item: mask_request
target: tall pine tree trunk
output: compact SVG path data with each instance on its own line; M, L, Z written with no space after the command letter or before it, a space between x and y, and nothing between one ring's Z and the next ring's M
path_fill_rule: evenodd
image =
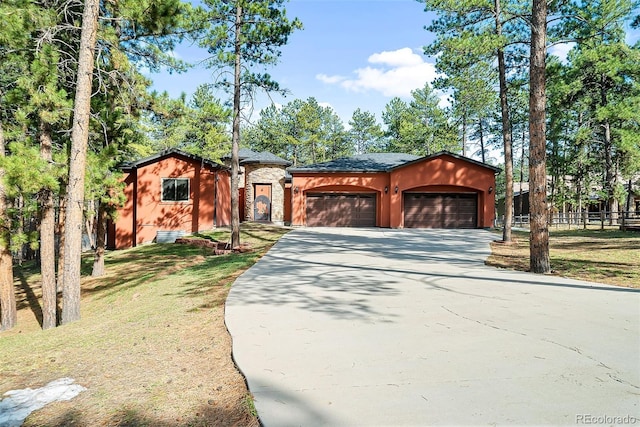
M13 261L10 249L11 224L7 209L6 193L4 183L4 170L0 168L0 331L13 328L17 322L17 314L13 275ZM2 125L0 122L0 156L5 157L5 143Z
M24 213L24 202L22 194L19 194L13 202L11 207L12 207L15 213L13 217L17 219L15 225L17 235L25 235L25 219L26 215ZM17 256L18 264L22 267L26 254L25 246L28 244L24 243L20 247L20 248L17 252Z
M525 142L526 138L524 126L522 131L521 148L520 168L519 181L519 190L518 209L519 215L523 216L523 193L524 171L525 147Z
M233 108L232 148L231 173L231 244L232 248L238 247L240 243L239 199L238 191L239 181L238 173L239 169L240 116L241 86L241 58L242 52L241 47L242 9L240 2L238 2L236 7L235 30L235 42L234 85Z
M530 270L535 273L550 273L549 246L548 211L546 189L546 125L545 121L546 95L546 84L545 80L546 64L546 27L547 7L546 0L533 0L531 32L529 120L530 150L529 170L531 219L530 224Z
M623 215L628 218L630 214L631 210L631 204L633 192L633 182L631 178L628 181L628 187L627 185L628 190L626 200L624 211Z
M478 124L479 126L479 132L480 142L481 152L482 164L486 163L486 157L485 159L486 154L484 138L484 131L482 119L481 117Z
M107 213L106 204L101 202L98 208L96 226L96 245L92 273L92 277L99 277L104 275L105 267L105 259L104 261L106 239L107 225Z
M467 155L467 117L466 110L463 114L462 121L462 154L465 158Z
M615 197L615 189L617 185L617 175L615 171L612 152L613 150L613 146L611 138L611 129L609 121L606 121L602 124L603 132L605 159L605 188L607 196L607 202L609 209L609 225L613 225L618 220L618 209L619 211L618 201Z
M41 213L40 220L40 257L42 284L42 310L43 318L42 329L48 329L56 327L57 323L57 296L55 262L55 215L53 199L53 192L49 189L43 188L40 192ZM47 162L52 162L52 142L51 127L44 122L40 122L40 153L43 160Z
M89 132L90 110L90 101L92 86L92 76L94 64L94 52L96 44L97 26L100 0L85 0L78 65L77 83L75 96L69 167L69 179L67 192L65 236L65 250L62 319L63 324L80 319L80 278L83 220L84 190L86 158Z
M63 288L64 278L64 262L65 258L64 249L65 221L66 223L66 183L61 183L58 201L59 205L58 212L58 253L57 274L57 289L59 290Z
M503 233L503 241L511 243L512 237L513 203L513 165L511 124L507 96L506 68L503 48L499 48L497 52L499 75L499 85L502 126L503 143L504 147L505 173L506 188L505 193L505 213ZM500 0L495 0L496 35L502 36L501 9L501 5Z

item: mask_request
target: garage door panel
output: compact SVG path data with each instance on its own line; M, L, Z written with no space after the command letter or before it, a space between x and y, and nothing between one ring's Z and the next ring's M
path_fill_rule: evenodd
M470 194L407 193L404 197L405 220L404 225L408 228L475 228L477 225L477 194Z
M441 227L439 223L441 215L441 205L440 196L433 194L405 194L405 227L411 228L422 227L434 228Z
M464 195L467 197L458 197L458 204L457 208L458 212L458 216L459 228L475 228L477 225L477 195Z
M318 215L308 216L308 226L321 226L327 223L339 223L344 221L341 213L343 208L340 204L340 200L337 199L333 200L327 200L327 198L317 195L311 195L307 197L307 211L316 212Z
M375 194L359 194L355 193L351 194L341 193L315 193L307 195L307 206L306 210L307 226L361 227L372 227L376 225L376 198Z
M313 198L309 197L308 199L307 197L307 207L308 211L310 209L316 211L323 211L324 201L321 199L313 197ZM317 219L318 218L313 218L312 221ZM314 224L309 224L312 225Z

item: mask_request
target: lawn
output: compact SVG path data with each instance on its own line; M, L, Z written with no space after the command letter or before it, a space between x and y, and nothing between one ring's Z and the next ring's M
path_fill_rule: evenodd
M62 377L70 377L88 389L70 402L52 404L33 414L25 421L27 426L99 425L104 426L192 426L259 425L243 378L232 361L230 337L224 324L224 303L231 285L237 276L258 260L287 229L254 224L243 224L242 241L251 244L253 252L213 256L209 249L177 244L156 244L107 253L106 276L96 279L88 277L92 260L88 257L83 267L81 321L43 332L39 325L39 276L34 266L16 267L16 285L20 292L18 327L0 334L0 396L9 389L36 388ZM228 241L228 231L218 231L207 236L223 241Z
M550 229L550 257L552 273L560 276L595 282L627 287L640 288L640 233L631 231L624 232L612 229L598 230L558 230ZM492 243L492 254L487 261L486 265L525 271L529 270L529 232L513 231L513 244L509 245L498 242Z

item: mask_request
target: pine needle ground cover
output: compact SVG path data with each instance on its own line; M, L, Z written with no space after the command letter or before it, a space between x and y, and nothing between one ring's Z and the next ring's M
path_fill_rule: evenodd
M640 288L640 232L628 231L624 232L612 229L598 230L550 230L550 255L552 274L587 281L634 288ZM529 232L513 231L513 244L506 244L498 242L492 243L492 254L486 262L487 265L503 268L525 271L529 270Z
M254 249L250 252L214 256L205 248L182 244L156 244L108 253L106 261L106 276L99 278L89 278L92 259L86 258L83 272L81 321L42 332L38 321L39 277L33 266L16 267L19 308L18 327L0 334L0 396L10 389L37 388L62 377L70 377L88 389L70 402L54 403L32 414L26 421L26 426L117 426L223 426L228 425L249 426L258 424L253 405L244 380L232 362L230 338L224 323L224 303L231 285L237 276L257 261L287 229L254 224L243 224L241 239ZM203 236L228 241L228 231L219 231Z

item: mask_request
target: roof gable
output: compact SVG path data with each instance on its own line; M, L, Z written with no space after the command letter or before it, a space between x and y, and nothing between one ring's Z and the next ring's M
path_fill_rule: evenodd
M454 158L460 160L482 167L492 170L494 173L498 173L502 170L499 168L464 156L458 155L448 151L440 151L440 152L415 159L415 160L398 165L392 169L397 169L417 163L424 161L426 161L445 156L449 156Z
M133 162L129 162L123 165L121 169L125 171L140 168L167 158L174 157L183 159L183 160L199 162L213 169L228 170L225 166L199 156L185 152L175 148L164 150L156 154Z

